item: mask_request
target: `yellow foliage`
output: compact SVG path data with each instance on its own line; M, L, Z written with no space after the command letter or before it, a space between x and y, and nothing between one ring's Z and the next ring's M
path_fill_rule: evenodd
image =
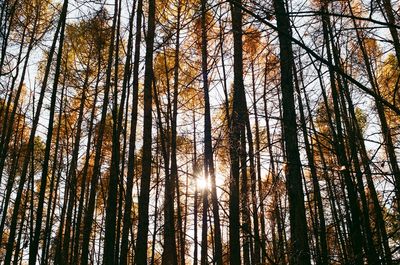
M24 0L12 3L16 5L16 14L13 21L14 29L13 35L17 40L21 38L20 34L24 31L29 40L30 38L39 39L44 36L43 35L48 29L53 22L55 16L58 11L57 5L54 5L51 0Z
M247 53L251 61L255 60L255 59L259 52L261 44L261 35L260 31L256 28L252 27L249 27L249 28L245 30L244 35L243 49L246 55Z
M381 95L388 101L398 107L400 107L400 68L396 58L392 53L385 61L379 70L378 82L379 86L379 91ZM388 120L389 126L393 129L392 134L395 134L400 131L400 117L391 110L386 108L386 116Z

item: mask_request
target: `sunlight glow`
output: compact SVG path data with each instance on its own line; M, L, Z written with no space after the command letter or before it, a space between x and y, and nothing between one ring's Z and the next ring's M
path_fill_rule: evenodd
M211 186L211 185L210 181L203 176L198 176L197 181L197 185L198 189L201 189L202 190L206 188L210 188Z
M224 175L220 173L216 173L215 175L216 185L217 187L221 187L223 186L225 181L225 177Z
M202 190L206 188L210 190L212 186L212 182L210 178L206 178L202 175L198 175L196 179L196 185L199 190ZM216 187L220 187L224 185L225 177L224 175L216 173L215 175Z

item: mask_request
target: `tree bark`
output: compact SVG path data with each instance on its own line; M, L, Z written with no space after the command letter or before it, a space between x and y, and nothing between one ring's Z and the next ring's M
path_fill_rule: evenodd
M143 139L142 171L142 173L139 200L139 217L136 251L135 264L146 264L147 260L148 224L149 226L148 213L148 207L150 191L151 166L152 162L152 87L154 75L153 72L153 53L155 30L155 0L149 0L148 13L148 30L146 38L145 72L144 89L144 110Z
M289 201L291 243L290 258L290 264L310 264L310 253L307 234L307 225L304 202L304 196L302 187L301 170L301 166L297 136L296 119L296 114L294 100L293 75L292 69L294 64L292 46L291 41L290 24L285 5L283 0L274 0L274 5L278 28L281 29L278 33L280 48L281 87L283 115L283 135L285 143L285 152L287 157L286 184Z
M245 99L243 77L243 62L242 39L242 13L240 7L242 1L235 1L235 3L231 3L232 26L234 45L234 74L233 109L232 109L230 126L229 141L231 172L229 183L229 188L230 192L229 197L229 240L230 262L231 265L237 265L241 264L240 232L240 202L239 204L240 193L239 189L240 183L240 154L242 153L241 136L245 128L244 117L244 111Z

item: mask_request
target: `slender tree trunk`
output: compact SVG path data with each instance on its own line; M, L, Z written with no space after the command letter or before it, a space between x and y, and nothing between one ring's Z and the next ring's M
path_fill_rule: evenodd
M202 223L201 244L201 255L200 264L203 265L207 265L208 263L208 236L207 238L208 232L208 227L207 223L208 213L208 189L207 185L201 190L202 204ZM204 180L207 184L209 180L208 176L204 176Z
M194 197L193 222L194 234L193 243L194 247L193 254L193 265L197 265L198 263L198 237L197 233L198 233L197 229L198 217L198 187L197 183L195 183ZM198 172L197 157L197 148L196 127L196 112L193 110L192 114L193 118L192 117L193 125L193 163L192 161L193 168L192 166L194 177L194 181L196 182L196 177Z
M183 265L185 264L185 244L183 228L183 223L181 210L180 195L179 177L178 173L177 156L177 129L178 107L178 98L179 94L178 89L179 85L180 51L180 38L181 22L182 4L180 0L178 0L177 7L177 15L176 30L177 28L176 36L174 61L174 75L173 98L173 111L171 123L171 172L172 188L176 190L177 214L179 241L179 256L180 264Z
M154 220L154 224L152 240L151 256L151 260L150 265L154 265L155 261L155 250L157 231L158 208L159 192L159 185L160 179L159 181L160 175L160 165L158 155L156 159L157 163L156 168L157 172L156 179L156 188L155 201ZM160 150L159 149L159 140L157 142L157 146L156 151ZM157 154L159 153L157 152L156 152ZM159 139L158 137L156 138Z
M142 17L143 0L138 0L137 12L136 17L136 22L135 51L133 66L133 80L132 89L133 93L132 98L131 127L130 135L129 140L129 148L127 180L126 194L125 199L125 210L123 220L123 226L121 244L120 265L127 265L128 246L128 242L129 230L132 224L131 215L132 201L132 197L134 174L134 170L135 162L134 164L136 135L137 119L138 91L139 84L138 79L140 51ZM132 29L132 23L131 26Z
M53 221L53 215L51 215L51 210L54 209L53 200L53 193L55 188L57 188L55 185L55 180L57 171L58 159L59 155L58 152L60 144L60 136L61 126L62 125L58 124L57 129L55 141L55 145L53 163L52 163L49 192L49 196L47 204L46 218L43 244L42 249L41 260L41 264L47 264L46 255L47 257L47 247L50 243L51 229L51 225L50 225ZM64 105L64 102L65 80L62 89L60 99L60 109L58 119L61 122Z
M254 145L250 122L249 115L246 115L246 122L247 140L249 144L250 173L251 189L252 214L254 225L253 233L254 241L254 250L252 254L253 258L253 264L260 264L260 246L261 240L260 242L259 223L258 216L257 193L257 189L256 187L257 183L257 179L256 164L255 157L260 154L258 153L259 147L256 146L256 150L257 154L255 154ZM254 99L253 108L255 116L256 129L256 134L259 133L258 128L258 121L255 98L255 83L254 62L251 62L252 83L253 87L253 101ZM255 137L259 137L257 134Z
M324 210L321 196L320 187L315 162L314 155L307 131L306 119L305 117L299 84L296 75L296 69L294 66L296 85L295 85L298 96L298 100L300 115L300 119L303 136L305 145L306 153L309 164L310 171L312 179L313 189L313 197L316 202L316 208L315 219L317 224L316 229L316 239L318 239L319 245L315 246L321 256L318 256L319 264L328 264L328 252L326 232L326 227L324 214Z
M170 160L171 162L170 175L166 175L165 202L165 211L166 215L164 227L165 227L163 261L162 259L163 264L178 264L177 245L175 235L175 215L174 211L175 189L178 191L179 187L178 179L177 156L177 128L178 102L179 62L180 44L181 10L181 2L178 0L177 12L176 33L174 57L173 80L173 96L171 120L171 145ZM180 239L181 237L181 227L182 223L178 220L178 233ZM179 194L177 193L178 209L177 207L178 215L178 219L181 217L179 213ZM169 92L169 85L166 86ZM167 72L167 64L165 64L166 70ZM168 80L168 73L166 73L167 78ZM182 254L182 250L178 252ZM182 258L181 254L179 258ZM167 54L164 55L166 58Z
M383 4L384 15L386 15L386 18L389 23L389 30L393 40L393 46L394 46L398 64L400 64L400 41L398 32L396 26L395 28L396 22L396 20L391 0L378 0L379 4Z
M278 33L280 45L281 84L283 116L283 135L285 143L285 149L287 158L286 183L289 201L291 244L290 264L310 264L310 253L307 235L307 225L304 202L304 198L302 186L301 171L301 166L297 136L296 125L296 114L294 100L293 75L292 69L294 64L292 47L290 36L290 24L283 0L274 0L274 4L276 15L278 28L282 29Z
M328 175L328 168L327 163L325 159L319 134L316 129L312 118L312 114L311 109L308 97L304 91L304 97L306 104L309 118L311 125L312 131L315 137L318 153L321 159L322 167L324 178L327 184L328 198L329 196L334 223L335 229L337 233L340 244L341 249L338 251L340 252L344 262L347 263L348 261L348 256L345 241L346 241L342 235L345 234L341 232L341 227L340 222L342 218L339 217L338 211L341 209L337 206L336 201L332 187L330 178ZM322 93L324 99L325 107L328 107L327 102L327 98L320 69L316 72L318 73L318 78ZM328 110L327 114L330 127L332 127L331 120L331 115Z
M122 119L123 103L118 106L118 87L119 51L120 25L121 9L121 0L116 0L115 2L114 21L116 18L116 28L112 30L116 30L115 44L114 81L112 118L113 122L112 129L112 148L110 172L108 184L108 193L106 205L105 233L104 252L103 263L106 265L110 265L114 264L115 258L115 253L116 225L116 221L118 205L117 204L118 188L120 169L120 136ZM124 99L126 92L126 84L123 92L122 100Z
M63 32L65 27L65 20L67 12L68 2L67 0L63 3L63 7L58 25L51 49L49 54L49 58L46 67L46 69L38 104L28 142L28 152L32 152L34 147L34 143L35 135L39 120L39 118L43 101L45 89L47 85L48 76L49 76L51 62L54 54L59 29L61 29L61 36L63 36ZM10 232L8 240L5 260L5 264L10 264L11 258L15 237L18 215L24 185L26 180L27 174L30 158L28 155L24 160L20 181L15 201L10 228ZM61 54L57 58L57 67L59 72L61 60ZM36 253L33 248L30 254L30 261L34 253L36 260ZM55 78L54 86L56 86L58 81ZM61 49L62 43L61 41L60 44L59 50ZM41 221L37 220L39 221L41 225Z
M334 73L330 67L330 78L332 89L332 97L335 117L336 133L332 124L330 125L334 140L334 146L338 159L339 164L341 167L341 175L343 176L348 195L350 207L351 219L350 225L352 245L354 257L354 262L357 264L363 264L363 256L361 244L363 242L362 237L360 223L360 210L357 201L357 194L350 171L348 159L345 151L344 142L341 120L341 113L339 108L338 95ZM328 61L333 65L333 60L330 45L330 40L329 36L332 37L332 33L330 31L330 23L329 18L323 15L323 28L325 41L327 45L327 49ZM324 12L327 7L323 7Z
M175 113L172 113L173 109L175 110L175 100L172 104L171 97L171 88L169 80L169 73L167 59L167 54L164 48L164 63L166 79L167 103L166 128L164 131L162 124L161 109L160 102L157 96L157 105L158 117L160 129L160 133L162 137L162 146L165 169L165 185L164 226L164 248L162 260L163 264L173 263L177 264L178 260L177 251L175 227L175 214L174 207L176 174L172 175L172 167L175 167L174 171L177 171L176 162L176 138L174 141L176 130L172 136L173 127L177 125L171 125L174 121L174 117ZM176 67L174 65L174 74L179 74L175 71ZM178 95L173 91L174 98ZM170 161L175 158L174 162ZM154 94L157 95L156 91Z
M208 60L207 45L208 41L207 36L207 27L208 27L206 18L207 0L202 0L201 5L202 15L201 19L202 29L202 72L204 96L205 111L204 118L204 138L205 144L204 155L205 159L204 164L204 174L206 179L210 179L211 189L211 198L213 210L214 230L214 240L215 244L214 247L215 253L214 258L217 265L222 265L222 249L221 234L218 199L217 195L214 163L212 146L211 127L211 119L210 108L209 93L208 70ZM208 196L208 187L203 190L207 191L203 196ZM203 208L203 215L205 210Z
M245 98L244 99L243 108L242 113L244 117L242 117L241 122L243 123L243 127L240 133L240 147L239 153L240 161L241 183L240 187L241 207L242 226L243 256L243 265L250 265L251 261L250 257L251 251L251 227L250 212L248 204L249 197L248 192L248 186L247 161L246 138L246 133L245 126L247 113L247 108Z
M151 166L152 154L151 146L152 142L152 98L153 70L153 53L155 29L155 0L149 0L148 15L148 30L146 38L145 74L144 87L144 113L143 136L142 174L139 200L139 217L135 263L136 264L147 264L147 256L148 228L149 224L148 215L148 207L150 191Z
M93 130L96 108L97 101L98 97L98 91L100 79L101 57L99 53L97 68L97 78L95 86L93 104L91 111L88 131L87 142L87 146L85 154L85 162L83 168L81 172L81 188L79 198L78 208L78 212L76 220L75 239L73 258L73 263L78 265L80 254L79 256L80 246L80 241L82 231L81 230L82 223L81 222L84 209L84 205L85 197L89 189L86 189L87 182L89 170L89 165L91 158L91 142L93 134L92 130Z
M241 141L242 132L245 128L245 124L243 120L244 110L245 97L244 93L243 72L242 36L242 13L240 7L242 1L237 1L233 4L231 3L232 27L234 43L234 75L233 108L231 116L229 140L231 165L231 171L229 185L230 194L229 195L229 239L230 261L230 265L237 265L241 264L240 229L240 205L239 201L240 195L239 189L240 183L240 155L243 151L239 150L242 148Z
M78 118L76 127L77 129L75 136L75 141L71 160L71 164L69 170L69 177L66 179L68 180L66 185L69 185L69 197L67 209L67 214L65 222L65 230L63 238L62 248L63 252L63 256L62 256L64 264L69 264L68 260L70 257L69 252L69 248L71 228L73 223L73 211L77 189L77 177L78 157L80 149L80 143L82 131L82 127L84 111L84 108L87 96L86 91L88 89L89 73L89 67L90 61L89 59L87 66L80 103L79 110Z
M81 264L84 265L88 264L89 249L90 237L92 229L93 220L96 200L96 189L98 181L100 177L101 172L100 170L101 166L102 148L105 128L106 122L107 111L109 102L109 94L111 86L112 65L113 59L115 39L115 31L117 20L118 1L116 0L114 8L114 16L111 29L112 33L111 32L110 44L108 52L108 58L105 84L104 95L101 112L101 118L98 127L98 131L93 170L90 186L88 205L85 212L84 219L83 238L82 247Z

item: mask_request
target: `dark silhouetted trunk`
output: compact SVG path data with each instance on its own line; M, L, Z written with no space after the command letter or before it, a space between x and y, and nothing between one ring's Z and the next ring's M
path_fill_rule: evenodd
M128 238L132 223L131 215L132 203L132 197L134 174L134 169L135 165L134 160L135 154L136 136L138 101L139 78L138 74L139 70L140 46L141 36L142 14L143 0L138 0L137 12L136 17L136 31L134 52L135 52L133 64L133 77L132 92L133 90L132 98L131 127L129 141L129 147L127 181L125 201L125 208L123 220L123 226L121 243L120 264L122 265L126 265L128 261L127 258L129 248L128 247L129 240Z
M113 59L115 39L115 30L117 19L118 1L116 0L114 8L114 16L111 28L112 33L110 39L110 44L108 52L108 58L104 91L104 95L101 112L101 118L98 125L97 138L92 179L91 177L89 196L88 205L85 212L84 218L83 239L82 244L81 265L87 265L89 261L89 249L90 237L92 229L96 199L97 184L101 174L101 163L102 151L106 121L107 112L109 101L109 94L110 94Z
M287 159L286 184L289 201L291 244L290 264L310 264L310 253L307 234L307 225L304 202L304 196L302 187L301 166L297 136L296 119L296 114L294 100L293 73L292 69L294 64L292 46L291 41L290 24L285 5L283 0L274 0L274 4L278 28L281 30L278 32L280 47L281 86L283 117L283 136L285 144L285 151Z
M148 215L148 209L150 190L151 166L152 162L152 98L153 72L153 53L155 29L155 0L149 0L148 13L148 29L146 39L145 71L144 90L144 113L143 136L142 174L140 187L139 204L138 229L135 262L138 265L147 263L147 256L148 228L149 224Z

